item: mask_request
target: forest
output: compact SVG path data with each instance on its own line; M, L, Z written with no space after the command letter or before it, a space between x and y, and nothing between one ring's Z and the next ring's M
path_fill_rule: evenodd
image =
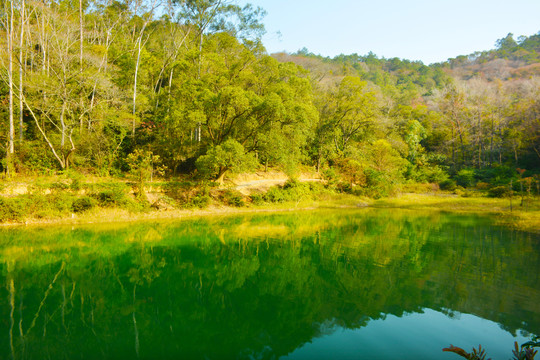
M262 43L265 9L218 0L106 0L43 0L2 0L0 50L0 126L1 168L4 179L65 173L138 179L141 184L150 173L169 179L210 180L220 184L228 174L279 169L293 179L306 168L317 172L341 191L376 197L392 195L402 184L430 183L446 190L477 187L500 197L514 190L538 192L540 168L540 33L516 38L512 33L497 41L493 50L458 56L442 63L426 65L419 61L354 54L329 58L310 53L305 47L295 53L268 54Z

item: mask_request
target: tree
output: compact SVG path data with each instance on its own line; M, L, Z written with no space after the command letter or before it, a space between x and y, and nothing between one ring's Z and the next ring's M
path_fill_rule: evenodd
M146 182L153 179L154 174L162 175L165 169L160 164L160 160L158 155L154 155L151 151L148 151L137 149L135 151L127 156L127 163L130 169L130 172L136 181L137 187L137 196L142 199L146 200L145 187Z
M246 153L242 145L233 139L229 139L222 144L210 148L205 155L202 156L197 159L196 164L198 170L204 177L211 178L221 183L223 183L224 176L227 171L237 172L250 170L255 166L256 162L255 158L251 154Z
M445 89L442 100L439 104L441 110L447 120L451 130L451 150L452 166L459 168L465 165L467 159L466 157L467 153L465 148L466 124L466 120L468 116L467 111L466 96L464 92L454 86L450 86ZM460 148L460 159L458 159L455 142L458 137Z
M8 141L6 153L7 172L8 176L12 176L14 172L13 160L15 152L14 147L15 132L14 119L14 84L13 63L14 45L15 37L14 18L15 14L13 1L4 1L1 21L5 30L7 49L7 72L8 94L8 108L9 130Z
M406 125L406 131L404 139L408 146L408 159L412 164L416 164L419 159L418 158L424 150L420 144L420 142L427 137L425 129L418 120L409 120Z
M499 52L500 52L504 55L502 56L507 56L509 52L513 50L518 46L517 42L513 39L513 35L512 33L508 33L506 37L497 40L495 44Z
M366 131L375 118L377 113L377 104L374 92L368 90L366 82L357 77L347 76L342 80L337 89L330 90L324 100L319 103L319 112L321 120L320 127L333 129L333 141L337 154L344 154L348 147L350 142L357 136Z
M198 42L198 76L200 77L202 64L204 35L222 31L225 31L240 40L243 40L245 45L257 46L261 38L265 31L261 19L266 15L265 11L258 7L256 8L249 4L245 5L243 8L230 1L224 0L175 0L179 4L181 9L180 16L185 19L186 24L196 27Z

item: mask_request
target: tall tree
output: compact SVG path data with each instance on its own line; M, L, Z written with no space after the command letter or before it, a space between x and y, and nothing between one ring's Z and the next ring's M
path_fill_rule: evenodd
M331 128L333 133L333 141L336 153L342 155L347 149L351 141L356 136L367 130L369 126L377 116L377 103L374 92L367 89L367 83L358 77L346 76L340 83L336 89L331 89L325 101L321 102L319 112L323 122L321 126Z

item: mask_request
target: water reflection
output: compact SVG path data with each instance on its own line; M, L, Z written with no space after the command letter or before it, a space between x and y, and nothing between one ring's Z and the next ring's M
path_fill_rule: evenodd
M467 313L497 324L509 334L516 335L519 330L540 334L540 240L537 236L494 227L487 218L401 211L363 210L238 217L164 223L119 226L18 230L0 232L1 281L5 285L0 291L0 358L147 358L188 358L192 359L301 357L311 345L331 349L322 339L357 333L378 337L371 329L379 323L392 330L398 344L417 329L418 337L408 349L412 358L441 357L440 346L434 355L424 346L439 337L445 346L451 343L468 346L460 341L465 327L473 344L481 343L487 327L483 322L462 322L441 314ZM444 320L438 331L420 331L421 318L410 315L420 313ZM503 347L510 349L511 341Z
M352 330L340 327L333 327L329 334L315 339L296 350L283 359L306 359L379 359L428 360L436 358L457 359L455 355L442 354L441 349L448 346L450 338L455 343L468 350L481 344L489 350L489 355L496 359L508 359L512 357L511 346L515 340L522 344L529 339L521 334L515 336L500 328L498 324L469 314L458 314L458 318L450 317L443 313L428 309L424 309L422 313L406 314L401 318L390 314L384 318L369 322L366 327Z

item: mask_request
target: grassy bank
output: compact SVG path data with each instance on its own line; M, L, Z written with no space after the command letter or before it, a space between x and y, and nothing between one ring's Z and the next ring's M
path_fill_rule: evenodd
M152 182L144 187L144 191L140 191L140 185L116 179L87 182L65 178L53 178L48 181L21 183L5 187L0 197L0 224L4 225L120 222L154 219L233 214L245 212L286 211L305 209L352 207L365 206L366 202L359 198L350 194L341 194L317 181L309 182L291 181L262 190L256 189L250 193L242 193L231 186L219 186L214 183L200 183L185 181Z
M526 231L540 232L540 199L524 199L523 204L520 198L490 198L481 196L473 197L461 197L443 193L433 194L404 194L396 197L381 199L370 202L370 206L374 207L389 208L396 208L445 211L459 213L471 213L490 214L496 216L499 224Z
M259 190L244 194L231 187L220 187L210 183L172 182L155 182L146 187L144 192L140 191L136 184L118 180L84 182L79 179L64 178L27 186L24 193L3 194L0 198L0 223L4 225L35 224L88 223L117 222L232 214L250 212L288 211L324 208L355 208L359 207L396 208L467 213L482 213L496 216L498 223L517 229L540 232L540 198L530 198L523 201L519 198L489 198L480 193L464 196L432 190L428 193L406 194L375 200L346 193L321 182L310 182L288 181L283 185L273 186L263 191ZM419 190L427 191L428 187Z

